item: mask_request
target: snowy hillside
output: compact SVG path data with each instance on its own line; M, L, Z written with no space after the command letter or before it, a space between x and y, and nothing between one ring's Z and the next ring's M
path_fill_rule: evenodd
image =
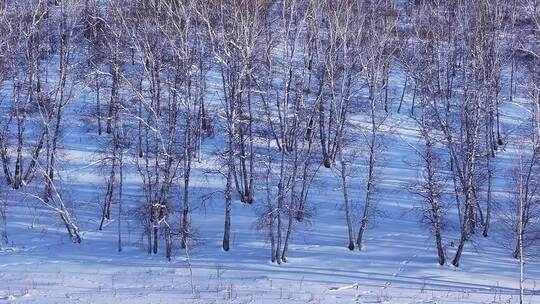
M193 182L195 207L192 218L199 240L189 251L189 264L185 252L178 247L173 260L169 262L161 255L151 256L147 254L135 223L124 223L124 250L118 254L116 247L116 223L112 222L102 231L97 231L101 210L100 194L104 188L103 177L93 164L93 138L74 131L66 136L63 153L70 162L61 173L67 196L76 213L83 240L80 244L71 244L62 226L45 208L28 198L15 199L14 194L8 195L7 230L10 243L2 247L1 258L2 298L16 302L55 303L311 303L489 303L517 302L519 273L518 262L511 257L511 249L503 247L500 231L487 239L479 237L469 247L459 268L437 265L433 240L411 209L417 200L404 187L416 171L407 164L406 155L413 155L406 142L415 140L406 116L395 115L402 120L387 151L396 151L397 156L385 152L385 168L381 170L381 190L377 197L384 216L377 220L367 238L364 252L347 250L346 226L339 183L332 170L322 170L311 194L316 215L306 224L299 224L290 251L288 264L277 265L270 262L268 244L263 233L254 228L256 205L250 206L235 200L233 207L232 249L227 253L221 249L223 210L223 201L219 195L203 203L203 195L222 189L222 180L200 174L212 162L197 165ZM527 301L532 304L540 300L536 285L540 276L540 264L531 261L527 266ZM137 205L139 179L135 173L125 177L126 209ZM352 197L358 197L361 189L351 189ZM451 251L450 238L445 245Z
M540 111L539 76L540 10L533 0L512 5L499 0L458 3L454 1L190 1L142 0L36 1L17 0L0 4L0 303L521 303L540 303Z

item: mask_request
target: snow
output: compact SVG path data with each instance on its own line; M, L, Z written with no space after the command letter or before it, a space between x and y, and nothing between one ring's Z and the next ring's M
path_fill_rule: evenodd
M76 118L74 113L69 113L70 125L63 141L62 156L65 162L60 175L66 199L73 208L82 233L82 244L71 244L63 227L54 214L29 197L3 188L2 195L8 199L7 230L10 244L0 249L0 302L31 303L516 303L518 297L519 272L518 261L511 257L511 249L504 246L504 234L500 225L495 225L493 234L487 240L477 235L467 245L459 268L438 265L433 240L427 227L418 223L418 215L411 211L419 201L404 188L419 174L411 164L415 161L413 146L417 142L414 122L404 114L394 114L386 120L393 132L385 137L386 146L379 169L379 191L375 194L380 217L368 227L364 252L350 251L346 248L347 238L345 217L339 180L331 169L321 169L311 192L310 201L316 213L308 222L297 225L287 264L277 265L269 262L269 245L265 240L265 232L255 230L256 210L262 202L251 206L235 201L233 208L231 252L221 250L224 206L221 192L224 184L221 176L205 173L218 167L218 163L209 152L203 163L195 164L192 195L193 212L192 219L197 238L189 248L189 260L184 250L175 247L175 257L169 263L162 254L148 255L136 223L128 221L128 215L124 214L123 235L124 251L116 251L116 222L110 222L103 231L97 231L105 185L95 157L96 141ZM530 260L526 265L526 303L540 303L540 262ZM138 205L140 178L133 170L127 174L124 184L125 210ZM362 207L363 187L363 169L350 179L352 204L356 211ZM515 124L521 107L507 104L502 120L507 124ZM448 256L455 252L449 242L458 238L458 231L445 235ZM512 150L510 146L501 155L503 165L512 164ZM505 177L501 174L495 184L504 188ZM216 139L204 144L210 148L220 144ZM85 101L83 95L71 108ZM358 155L359 165L364 156ZM505 193L498 193L500 201ZM362 116L353 118L362 122Z

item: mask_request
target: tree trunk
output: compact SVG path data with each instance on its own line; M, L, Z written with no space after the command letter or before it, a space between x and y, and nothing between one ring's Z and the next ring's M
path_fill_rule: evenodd
M118 252L122 252L122 232L121 228L122 210L123 205L122 207L123 181L123 155L122 151L120 152L119 161L120 161L119 166L119 172L120 176L118 193L118 227L117 225L118 233Z
M232 198L232 173L230 167L227 174L226 188L225 193L225 220L224 225L223 248L224 251L229 251L230 247L230 238L231 220Z
M438 219L437 219L435 224L434 235L435 233L436 244L438 256L438 262L441 266L445 264L446 263L446 259L444 249L442 244L442 240L440 224Z
M267 150L268 154L268 159L266 175L266 195L268 223L268 233L271 244L271 261L275 263L276 259L275 253L276 251L276 244L274 234L274 210L272 200L271 186L270 182L271 176L272 161L270 155L271 152L270 147L270 141L268 141L268 146Z
M341 163L341 173L342 185L344 200L344 205L345 209L349 240L348 249L350 250L354 250L355 242L351 215L351 211L349 203L348 187L346 177L346 163L342 158Z
M375 112L375 108L374 101L372 98L371 113L371 132L370 151L368 169L367 189L366 190L365 203L359 231L358 236L356 241L359 252L363 249L362 247L363 239L368 222L369 218L369 212L371 208L371 203L372 195L374 184L374 175L376 152L376 133Z
M452 265L456 267L459 267L459 265L463 249L468 237L465 231L463 231L461 235L460 241L453 260L452 261Z
M100 85L97 71L95 74L96 95L96 114L98 129L98 135L101 135L102 133L101 117L100 100Z

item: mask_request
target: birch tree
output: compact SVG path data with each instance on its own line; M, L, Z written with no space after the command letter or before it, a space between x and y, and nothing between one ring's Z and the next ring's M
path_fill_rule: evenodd
M367 183L365 193L364 207L360 219L360 225L356 241L358 250L362 250L364 236L367 229L373 208L376 183L376 168L380 151L382 147L381 142L380 129L387 116L386 114L381 114L379 109L384 96L384 86L387 85L385 73L385 68L392 64L395 53L399 47L397 43L396 28L398 20L398 16L396 12L395 4L390 1L381 0L367 3L362 7L370 18L366 18L366 32L367 38L365 44L358 45L359 48L363 48L362 65L367 88L368 100L368 108L369 126L367 131L367 147L369 151L367 165Z

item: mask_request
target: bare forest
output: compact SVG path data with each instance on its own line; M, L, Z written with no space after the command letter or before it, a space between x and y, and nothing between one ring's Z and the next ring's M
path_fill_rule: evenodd
M352 260L367 254L382 254L373 240L397 232L419 236L430 254L422 266L458 269L484 248L508 259L519 274L514 291L506 291L524 304L535 291L526 289L527 267L537 271L540 252L540 1L531 0L117 0L0 0L0 248L14 247L26 237L14 227L55 227L69 247L93 243L98 235L112 244L108 253L138 252L168 263L179 261L190 269L190 293L196 293L196 254L202 250L219 251L228 256L244 244L235 235L241 224L265 252L257 263L295 267L295 246L328 241L326 236L309 231L328 231L328 240ZM216 241L208 242L205 225L215 226ZM98 177L86 191L85 174ZM246 250L231 261L243 262ZM397 223L405 217L412 221L409 226ZM392 195L406 201L399 204ZM229 297L235 299L231 284Z

